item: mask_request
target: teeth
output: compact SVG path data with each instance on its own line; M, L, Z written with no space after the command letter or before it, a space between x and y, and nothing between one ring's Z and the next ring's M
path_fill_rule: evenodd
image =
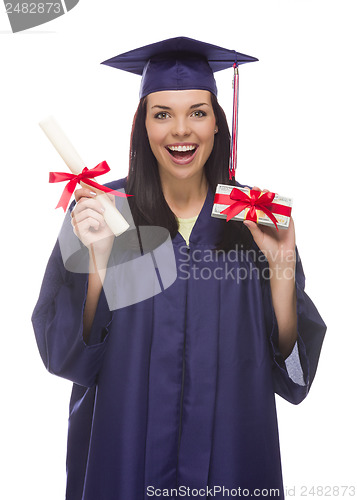
M195 149L196 149L196 147L192 145L189 145L185 146L168 146L168 150L169 149L172 151L176 151L180 152L191 151Z

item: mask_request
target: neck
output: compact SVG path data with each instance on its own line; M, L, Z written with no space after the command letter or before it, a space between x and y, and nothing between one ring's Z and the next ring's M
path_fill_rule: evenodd
M187 179L167 179L164 175L160 175L162 188L165 199L171 209L177 217L188 218L198 215L201 210L207 196L208 182L203 171L202 173L193 178Z

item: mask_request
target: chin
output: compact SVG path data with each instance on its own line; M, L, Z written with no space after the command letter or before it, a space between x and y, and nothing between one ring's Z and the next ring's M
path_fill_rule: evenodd
M164 166L159 167L159 171L167 178L170 177L179 180L188 180L188 179L202 176L204 173L204 166L197 168L193 168L193 166L187 165L182 166L174 165L175 166L169 165L171 166Z

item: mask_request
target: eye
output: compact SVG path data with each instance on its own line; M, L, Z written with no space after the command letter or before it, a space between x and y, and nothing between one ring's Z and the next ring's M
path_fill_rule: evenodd
M197 110L192 113L193 118L194 117L200 118L208 115L207 114L207 113L201 110Z
M166 112L160 112L156 114L155 114L154 118L161 120L163 120L169 118L169 114Z

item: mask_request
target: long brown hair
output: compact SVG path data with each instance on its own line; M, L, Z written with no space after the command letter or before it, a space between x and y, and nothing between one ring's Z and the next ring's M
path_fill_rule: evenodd
M177 219L164 198L156 159L150 147L145 124L147 108L147 101L144 96L140 101L134 117L131 135L130 147L129 170L127 179L126 192L135 196L128 198L131 211L136 226L154 225L166 228L170 232L171 238L175 237L178 231ZM204 167L207 180L210 187L214 193L218 183L235 185L234 180L229 180L228 168L230 152L230 133L225 114L215 96L211 93L211 101L216 120L218 131L215 135L213 149ZM249 231L241 222L231 221L224 225L223 237L217 249L228 250L238 245L246 248L251 246L251 236Z

